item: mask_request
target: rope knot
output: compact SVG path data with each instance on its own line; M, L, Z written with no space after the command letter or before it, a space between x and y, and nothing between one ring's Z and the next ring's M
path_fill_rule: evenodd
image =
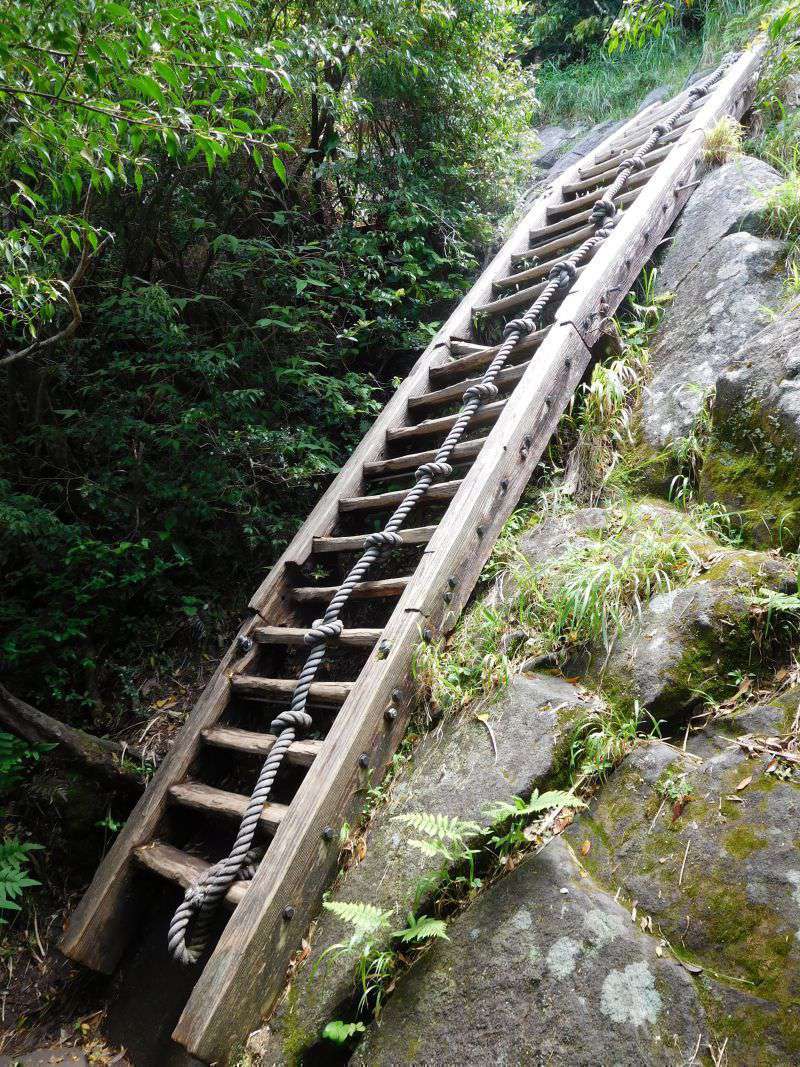
M666 135L670 130L670 125L663 122L655 124L652 128L652 133L656 133L659 137Z
M420 465L415 472L415 480L418 481L426 477L446 479L452 475L453 469L449 463L442 461L434 461Z
M339 619L327 622L323 619L316 619L304 638L304 644L312 646L332 640L338 639L342 632L343 628L343 622Z
M700 98L707 95L709 87L701 84L692 87L689 92L689 96L693 98Z
M625 166L632 170L639 171L643 170L645 167L645 161L640 154L635 154L628 157L623 161Z
M307 712L295 709L288 708L277 716L272 722L270 728L274 734L278 734L287 729L293 729L297 732L303 732L309 729L313 723L313 719Z
M477 399L482 403L497 397L499 390L494 383L482 381L474 384L467 388L463 394L462 399L465 403L473 399Z
M549 279L557 282L560 287L564 288L572 284L575 280L577 276L577 267L571 262L567 261L553 266L550 271L548 277Z
M511 319L505 326L503 330L503 335L504 339L508 338L511 334L516 332L522 336L527 336L531 331L533 327L525 318Z
M402 544L402 539L399 534L389 531L380 531L369 534L365 541L365 547L369 548L386 549L398 546Z
M592 209L590 216L590 221L595 225L601 225L608 219L612 218L616 215L617 211L616 205L612 201L605 198L602 198L595 203Z

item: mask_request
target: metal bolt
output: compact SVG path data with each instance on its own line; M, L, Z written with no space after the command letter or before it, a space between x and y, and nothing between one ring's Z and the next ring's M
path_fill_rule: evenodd
M564 365L567 370L571 367L572 363L571 357L566 357L564 361Z
M544 405L546 410L549 410L550 407L552 402L552 398L548 396L544 401Z
M326 826L322 832L322 836L324 840L329 842L333 839L334 835L334 829L330 826Z
M432 639L432 633L429 628L425 628L422 632L422 636L424 641L429 644Z
M397 712L395 708L389 705L384 712L384 718L390 723L395 721L397 717Z
M359 760L359 766L363 769L369 768L369 755L365 752L360 755Z
M397 688L392 691L391 698L394 703L400 703L403 698L403 692L401 688Z
M484 527L480 525L476 527L476 535L477 535L479 539L483 537L485 530L484 532Z
M391 649L390 641L384 639L379 642L377 653L379 659L385 659L388 655Z
M504 493L508 490L509 484L507 479L502 479L499 485L500 491Z
M285 921L290 921L293 917L295 913L295 909L292 905L288 905L283 909L282 916Z
M448 579L447 583L450 589L455 589L457 582L455 576L451 575Z
M443 598L445 603L449 604L452 600L452 593L448 592L444 594Z
M240 635L237 639L237 647L240 653L247 653L253 648L253 642L252 638L246 635Z

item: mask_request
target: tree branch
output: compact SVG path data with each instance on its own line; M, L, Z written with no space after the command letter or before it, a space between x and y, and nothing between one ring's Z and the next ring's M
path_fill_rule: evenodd
M118 742L102 739L54 719L13 695L4 686L0 685L0 723L30 743L55 742L62 754L79 765L86 774L118 790L129 792L133 790L141 791L143 783L139 775L124 766L123 760L127 757L133 759L141 759L141 753Z

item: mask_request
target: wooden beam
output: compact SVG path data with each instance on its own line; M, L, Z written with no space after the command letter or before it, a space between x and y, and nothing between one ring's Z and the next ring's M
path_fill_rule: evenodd
M292 647L306 647L305 639L308 632L308 627L284 627L260 626L255 629L253 635L255 640L262 644L281 645ZM381 628L350 628L343 630L334 644L346 647L362 647L371 648L380 638Z
M396 508L405 499L408 489L364 496L345 498L340 502L340 512L347 513L372 512ZM439 502L451 500L460 484L458 480L438 483L432 486L421 503L425 505L434 502Z
M238 695L250 700L290 700L298 683L295 679L266 678L253 675L238 674L231 678L232 689ZM309 699L310 703L339 705L343 703L353 686L353 682L313 682L309 691Z
M413 471L422 464L433 461L438 449L430 449L368 464L364 468L364 475L365 479L385 478ZM477 438L457 445L450 457L450 462L453 466L472 460L479 452L486 438Z
M375 599L399 597L411 579L407 575L393 578L376 580L359 583L354 587L352 594L353 599ZM329 602L338 590L338 586L322 586L318 587L296 587L291 592L292 597L298 603L316 604L322 601Z
M276 735L217 725L203 732L203 741L209 745L253 755L266 757L276 741ZM294 742L287 751L286 759L290 764L307 767L311 765L321 749L322 741L305 739Z
M444 435L450 430L457 420L459 414L454 414L426 420L418 424L400 428L387 435L387 443L403 442L436 435ZM501 413L506 401L502 400L487 404L478 411L470 424L470 429L495 421Z
M435 391L424 394L409 401L409 409L415 414L432 409L449 405L460 401L466 388L482 380L478 377L473 377ZM496 378L495 383L501 391L518 383L523 376L529 361L504 368Z
M499 351L500 345L481 346L474 351L450 362L430 370L430 385L441 385L454 380L464 380L476 371L488 366ZM509 362L513 364L537 350L548 334L549 326L544 329L536 331L523 340L517 345Z
M249 797L210 786L200 782L188 781L170 786L170 799L176 804L208 814L241 819L246 812ZM275 832L288 813L288 806L284 804L269 802L264 805L259 821L261 827L271 834Z
M134 850L134 859L146 869L179 886L184 890L197 881L211 865L207 861L161 842L153 841ZM231 886L224 899L225 904L232 908L241 902L250 883L246 881L238 881Z

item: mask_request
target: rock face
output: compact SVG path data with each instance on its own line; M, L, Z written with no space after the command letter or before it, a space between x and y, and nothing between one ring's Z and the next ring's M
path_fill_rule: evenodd
M524 861L514 872L488 889L449 926L450 942L438 942L403 979L352 1061L360 1067L378 1067L547 1064L580 1067L606 1062L625 1067L677 1064L687 1058L706 1027L705 1014L690 977L675 960L657 957L655 940L632 924L629 912L585 874L569 848L557 838L541 853Z
M712 436L701 474L701 492L706 499L722 501L730 510L736 511L751 540L761 544L795 546L800 536L800 516L796 513L800 482L800 318L783 314L764 328L737 352L718 380L712 416Z
M672 721L681 718L704 697L721 699L732 691L732 672L759 658L753 654L753 628L751 618L751 596L763 588L788 590L795 587L794 569L786 562L767 553L729 550L721 553L705 575L684 586L654 596L613 648L600 676L605 690L611 697L630 703L636 700L657 718Z
M785 242L764 239L745 233L734 233L717 241L698 263L683 276L675 290L675 298L664 316L652 348L653 377L644 399L643 431L646 442L655 449L676 448L681 438L688 438L708 395L729 363L732 355L738 351L770 321L767 309L779 303L783 287L781 267L786 251Z
M779 174L762 161L743 156L709 173L695 191L671 234L671 242L659 267L657 282L660 292L675 294L652 344L652 381L644 399L643 438L652 449L675 448L688 435L708 393L712 390L733 355L769 322L765 308L777 306L782 291L781 268L786 245L759 237L762 228L760 220L764 194L783 180Z
M408 843L420 834L396 821L396 816L407 811L441 814L486 825L485 809L494 802L516 795L529 795L533 788L558 780L568 753L570 725L589 705L575 687L566 681L545 675L517 676L498 702L483 706L487 724L474 718L476 708L467 716L446 723L423 741L410 767L400 773L394 783L388 804L372 818L368 831L364 858L350 869L331 895L332 899L365 902L396 912L399 925L416 903L422 881L435 876L443 861L426 855ZM294 978L290 990L270 1022L266 1063L298 1063L301 1052L319 1039L324 1026L355 993L354 957L324 953L332 946L349 940L352 931L330 912L323 912L313 933L311 954ZM492 736L498 751L493 751Z
M727 1038L727 1063L732 1067L796 1064L800 1059L800 856L797 828L800 814L800 783L766 774L767 757L750 758L738 745L717 736L723 731L716 725L707 739L702 734L686 754L659 741L637 748L606 784L588 815L581 815L567 832L572 843L581 843L591 874L610 890L621 889L622 899L637 901L638 912L698 971L697 988L719 1045ZM728 733L784 734L796 709L773 706L749 712L727 724ZM690 797L682 808L673 802L681 792Z

